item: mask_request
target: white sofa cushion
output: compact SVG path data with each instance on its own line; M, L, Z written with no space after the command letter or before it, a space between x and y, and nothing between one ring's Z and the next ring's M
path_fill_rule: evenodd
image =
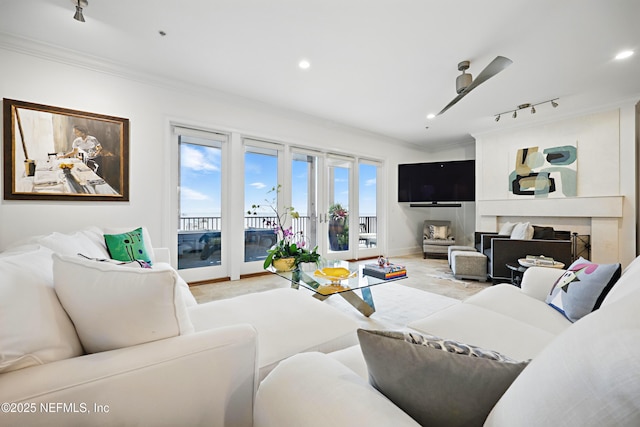
M81 342L86 352L91 353L126 347L192 332L193 328L187 312L177 273L170 266L161 263L151 268L131 268L82 258L53 254L53 277L55 289L60 301L74 323Z
M285 427L293 426L316 427L341 426L396 427L419 427L418 423L397 407L389 400L368 384L367 380L362 378L339 362L326 355L317 353L301 353L284 360L261 384L256 395L254 427Z
M53 288L51 250L33 245L33 249L25 252L14 251L0 256L0 373L78 356L83 353L81 344L71 321L60 304Z
M603 307L607 305L626 298L640 288L640 257L636 257L624 270L620 278L608 293L601 305Z
M498 351L512 358L523 361L534 357L557 336L545 330L487 308L472 304L461 303L450 306L424 318L408 323L409 327L418 331L459 341L469 344ZM553 309L547 307L551 312Z
M583 427L587 426L640 426L640 360L637 356L640 352L640 317L638 313L639 290L626 299L607 305L577 321L539 354L514 382L495 406L484 426L513 426L526 427L554 425Z
M509 284L499 284L488 288L466 299L464 304L471 304L491 310L548 332L554 335L556 335L562 332L571 325L570 321L558 311L551 308L545 302L532 298L521 291L521 289Z
M262 378L282 360L296 353L311 351L332 352L357 343L356 331L358 326L357 322L347 315L334 308L315 299L303 290L296 290L289 288L281 288L197 305L189 308L189 314L196 331L231 325L238 323L248 323L254 326L258 332L260 377Z

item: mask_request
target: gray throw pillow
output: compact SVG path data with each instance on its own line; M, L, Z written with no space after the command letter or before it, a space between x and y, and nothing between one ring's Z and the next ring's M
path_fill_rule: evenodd
M448 340L408 332L374 331L359 329L358 336L369 373L369 382L396 405L422 425L445 427L462 426L482 426L490 411L513 381L529 362L517 362L494 351L489 351Z

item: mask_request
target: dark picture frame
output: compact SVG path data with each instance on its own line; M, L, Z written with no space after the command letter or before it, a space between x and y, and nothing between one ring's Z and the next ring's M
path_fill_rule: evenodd
M9 99L3 101L3 132L4 200L105 201L129 201L129 119Z

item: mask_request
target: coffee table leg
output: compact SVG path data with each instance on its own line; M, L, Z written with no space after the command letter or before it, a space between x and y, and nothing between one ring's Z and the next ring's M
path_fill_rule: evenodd
M341 296L348 302L365 316L368 317L375 312L375 307L373 301L370 289L366 288L361 289L364 299L359 296L353 291L342 292L338 294Z
M313 297L321 301L323 301L327 299L332 294L324 295L319 293L315 293L314 292Z
M368 287L361 289L362 297L365 302L375 311L375 306L372 295L371 291L372 290Z

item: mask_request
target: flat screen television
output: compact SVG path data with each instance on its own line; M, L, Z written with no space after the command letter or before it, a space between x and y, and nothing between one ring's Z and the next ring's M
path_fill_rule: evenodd
M456 202L475 201L475 160L464 160L460 161L450 161L426 163L398 164L398 202L415 202L419 203Z

